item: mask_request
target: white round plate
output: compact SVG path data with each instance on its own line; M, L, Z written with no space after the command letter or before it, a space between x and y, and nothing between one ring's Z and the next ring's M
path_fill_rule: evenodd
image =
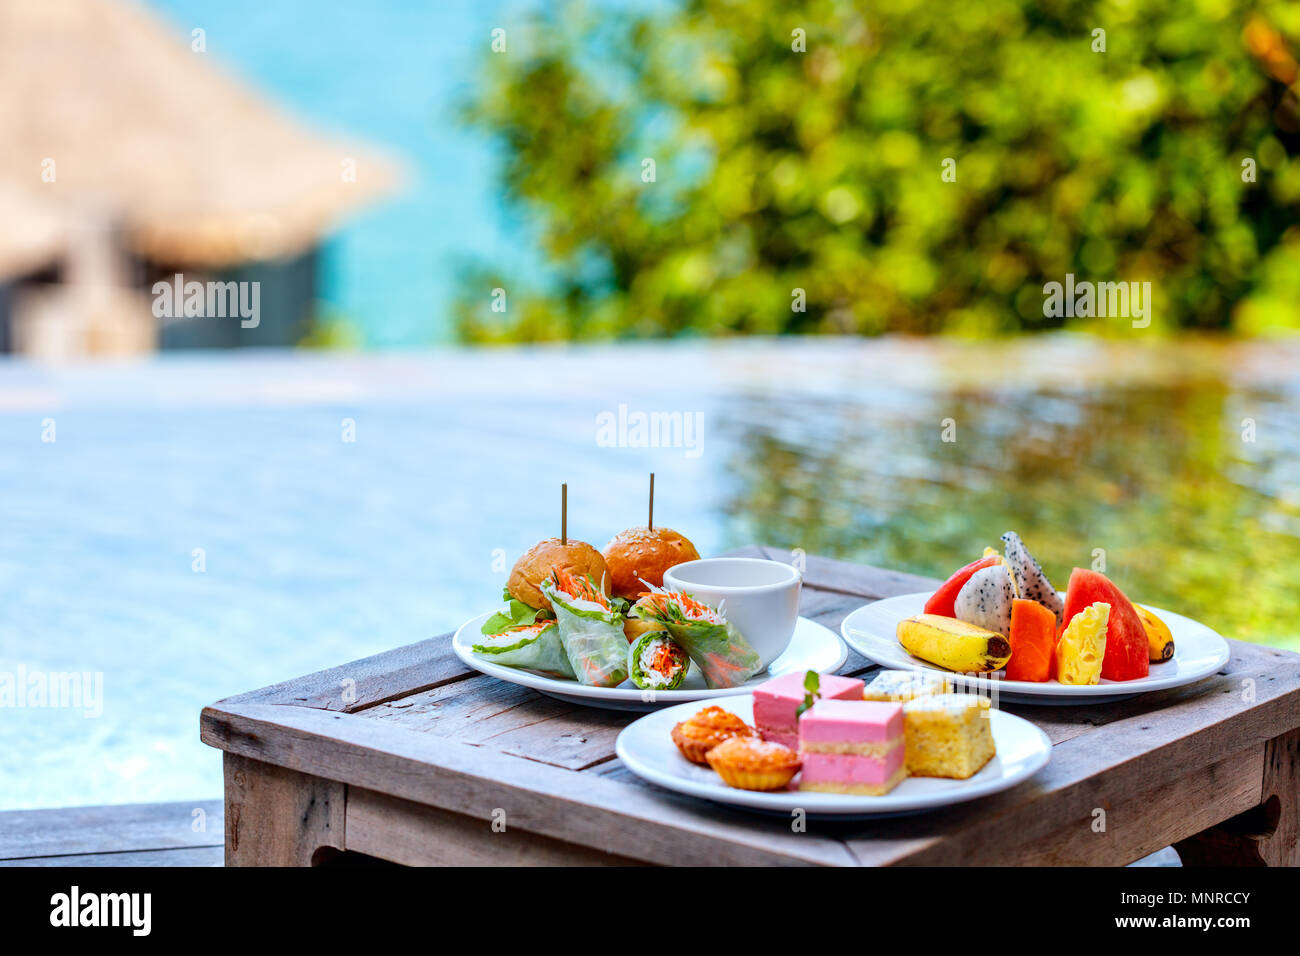
M554 678L537 672L498 665L475 654L471 647L480 637L480 629L492 612L468 620L455 633L452 644L454 652L467 665L483 673L505 681L529 687L558 698L586 705L623 710L650 710L667 705L713 698L747 694L756 686L771 678L788 672L813 670L823 673L836 671L847 659L847 648L839 636L824 626L803 617L799 617L790 645L771 665L744 684L733 688L709 689L693 663L679 689L655 691L651 700L649 693L638 688L629 681L612 688L585 686L574 680Z
M1153 691L1190 684L1212 675L1227 663L1231 651L1224 638L1203 624L1177 614L1146 605L1168 625L1174 639L1175 655L1170 661L1150 665L1148 677L1122 682L1103 680L1098 685L1064 685L1054 681L1043 682L1011 681L1000 678L1001 670L994 677L956 674L913 657L901 646L896 637L897 624L904 619L921 613L932 592L919 592L886 599L859 608L844 619L840 628L848 644L865 657L887 668L906 669L919 668L945 674L955 683L987 691L994 684L1001 700L1025 704L1056 705L1106 703Z
M784 814L800 809L810 816L852 818L909 814L962 802L1005 790L1029 778L1049 762L1051 745L1047 735L1025 719L994 709L989 711L997 754L984 768L967 780L908 777L887 795L869 796L797 791L754 792L728 787L710 768L692 764L681 755L671 738L672 725L695 714L699 708L687 703L648 714L626 727L616 739L616 754L631 772L661 787L724 804ZM752 724L752 693L714 702Z

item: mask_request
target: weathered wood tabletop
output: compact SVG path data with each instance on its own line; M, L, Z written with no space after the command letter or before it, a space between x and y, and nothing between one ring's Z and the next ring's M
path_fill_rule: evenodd
M638 714L581 707L476 673L457 660L447 635L221 701L201 713L201 740L225 751L225 852L228 865L311 865L346 850L401 863L645 863L674 865L1125 864L1174 843L1185 862L1300 863L1300 655L1232 640L1232 659L1218 674L1194 685L1105 705L1066 707L1002 706L1040 725L1053 742L1052 760L1032 780L1002 794L926 814L871 822L809 822L801 833L788 820L735 810L661 790L634 777L613 754L615 737ZM836 630L845 615L870 600L930 588L935 582L917 576L809 557L800 612ZM861 675L874 666L852 652L840 672ZM787 553L753 546L736 553L788 560Z

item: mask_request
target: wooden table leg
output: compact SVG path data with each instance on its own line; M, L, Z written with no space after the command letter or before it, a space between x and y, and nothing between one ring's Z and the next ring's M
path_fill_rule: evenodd
M1185 865L1194 866L1252 865L1257 866L1300 866L1300 728L1266 742L1261 805L1175 845Z
M317 850L329 847L341 850L344 846L345 785L226 752L224 756L225 821L225 865L230 866L311 866L316 860Z

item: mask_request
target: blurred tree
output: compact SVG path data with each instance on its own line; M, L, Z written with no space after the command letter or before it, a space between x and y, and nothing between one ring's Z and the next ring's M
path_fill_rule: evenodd
M1300 328L1300 118L1295 51L1300 45L1300 6L1280 0L987 0L977 3L690 0L660 12L565 9L512 32L507 52L487 55L483 82L466 105L465 118L503 144L503 194L533 225L551 270L543 284L525 289L519 276L480 265L468 271L455 308L459 334L470 341L780 332L953 332L978 335L1056 327L1129 328L1128 321L1045 318L1043 284L1064 279L1153 282L1153 328ZM492 312L490 289L510 288L507 312Z

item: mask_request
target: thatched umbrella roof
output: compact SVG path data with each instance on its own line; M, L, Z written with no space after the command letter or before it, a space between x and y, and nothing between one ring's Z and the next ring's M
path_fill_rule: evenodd
M98 209L120 219L126 242L141 255L169 264L217 266L295 254L313 245L343 213L391 187L392 167L348 142L330 140L306 130L214 65L213 54L192 51L186 35L171 29L131 0L2 0L0 12L0 182L39 192L40 199L71 210ZM54 182L42 181L42 162L54 160ZM343 170L351 159L356 181L346 181Z
M59 217L45 204L17 189L0 183L0 281L40 269L52 264L64 250L65 231Z

